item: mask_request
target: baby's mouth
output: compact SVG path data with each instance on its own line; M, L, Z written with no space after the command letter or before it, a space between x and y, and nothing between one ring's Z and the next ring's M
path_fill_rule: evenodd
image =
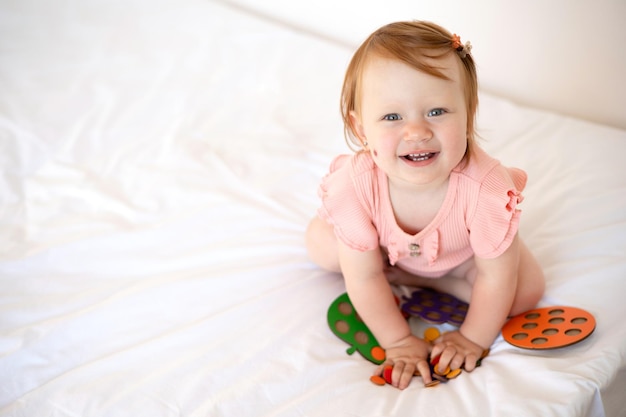
M436 153L432 152L428 152L424 153L417 153L404 155L403 158L409 160L409 161L418 162L424 161L429 159L436 155Z

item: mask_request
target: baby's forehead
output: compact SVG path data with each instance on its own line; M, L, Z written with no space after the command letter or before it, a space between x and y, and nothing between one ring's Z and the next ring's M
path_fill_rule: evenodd
M364 60L360 76L361 82L366 78L375 75L381 75L388 71L396 70L403 67L407 70L417 71L441 79L457 82L461 82L462 78L462 66L457 58L452 54L447 54L437 57L432 57L422 56L410 59L404 59L394 56L376 53L372 53Z

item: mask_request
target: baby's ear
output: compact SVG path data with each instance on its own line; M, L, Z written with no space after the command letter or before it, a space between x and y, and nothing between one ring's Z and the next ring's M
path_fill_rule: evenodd
M361 120L360 116L358 115L356 111L352 110L349 115L350 117L351 130L357 137L364 146L367 142L367 141Z

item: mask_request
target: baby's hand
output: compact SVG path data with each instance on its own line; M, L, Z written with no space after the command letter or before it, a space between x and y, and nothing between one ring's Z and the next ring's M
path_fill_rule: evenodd
M392 377L392 385L400 389L406 389L417 370L421 374L425 384L432 381L428 364L427 359L431 345L425 341L414 336L414 335L410 335L395 344L385 349L386 357L386 361L377 368L374 375L381 375L385 367L390 365L393 366Z
M458 331L454 331L445 333L434 341L434 346L430 355L434 358L441 355L437 365L438 369L443 370L449 366L451 370L457 369L463 366L466 371L470 372L475 369L478 360L482 357L484 350L482 347L474 343L465 337Z

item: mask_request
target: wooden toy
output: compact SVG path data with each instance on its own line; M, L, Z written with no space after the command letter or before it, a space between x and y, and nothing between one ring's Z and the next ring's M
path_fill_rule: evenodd
M332 332L338 337L350 345L346 352L350 355L357 351L366 359L376 364L382 364L386 358L385 352L357 313L346 292L334 300L327 311L327 321ZM461 369L453 370L447 369L442 372L435 368L439 358L429 359L430 370L433 380L427 387L432 387L456 377L461 373ZM382 376L375 375L370 377L370 381L377 385L391 384L391 374L393 367L389 365L384 368ZM432 297L423 297L430 299L434 298L441 299L441 304L454 305L461 302L451 296L443 297L448 294L437 293ZM432 327L426 329L424 333L424 339L431 343L439 337L441 332L436 328ZM416 371L415 376L421 375ZM399 304L399 299L395 299Z
M460 326L464 320L468 310L468 304L459 300L451 295L430 289L421 289L413 292L410 298L404 297L405 302L402 307L403 311L408 314L420 317L424 321L435 324L449 323L456 326Z
M587 338L595 329L595 318L588 312L578 308L563 306L556 306L531 310L510 319L502 329L503 338L509 343L520 348L533 349L553 349L568 346ZM327 315L328 324L334 334L351 346L346 351L351 356L356 350L366 359L376 364L382 364L386 358L385 352L357 313L348 296L345 292L330 305ZM428 322L439 324L448 323L459 326L464 321L469 305L448 294L428 289L421 289L412 293L410 298L404 297L405 303L400 308L405 314L415 315ZM430 371L433 381L425 386L431 387L454 378L461 373L461 369L449 370L438 370L439 357L429 358ZM384 368L382 375L374 375L369 379L376 385L391 384L392 365ZM424 331L424 340L432 344L441 334L438 328L430 327ZM482 361L490 352L487 348L475 366L480 366ZM415 376L421 375L416 371Z
M568 346L581 341L589 336L595 329L595 318L588 312L578 308L563 306L555 306L531 310L511 318L504 326L502 330L503 338L509 343L517 347L529 349L553 349Z
M368 328L358 315L351 302L346 292L335 300L329 308L327 315L328 324L332 332L338 337L350 345L347 352L351 356L356 350L366 359L376 364L380 364L384 362L386 356L384 351Z

